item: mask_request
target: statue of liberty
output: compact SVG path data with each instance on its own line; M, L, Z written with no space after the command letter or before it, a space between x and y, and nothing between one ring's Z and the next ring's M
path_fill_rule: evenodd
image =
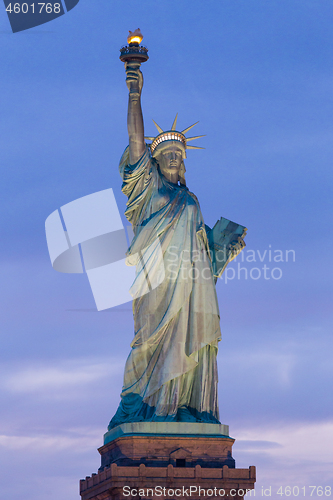
M184 136L194 125L180 132L176 130L177 115L169 131L164 131L154 122L159 132L157 136L145 138L141 101L143 80L139 62L126 62L125 67L129 92L128 113L128 124L129 144L120 160L120 172L123 181L122 190L128 199L125 215L133 227L134 236L127 253L128 264L137 266L136 282L144 277L145 269L137 263L137 257L144 248L152 248L158 239L162 256L158 265L153 250L150 255L149 273L158 272L162 263L165 275L161 284L147 293L133 300L134 337L126 364L120 405L109 425L109 430L125 422L159 421L219 423L217 358L218 344L221 338L220 319L215 283L227 263L239 253L245 245L242 238L245 234L243 227L223 219L229 225L222 235L229 234L228 256L224 256L224 264L219 266L217 256L223 246L214 243L214 231L205 226L197 198L186 186L184 161L187 149L202 149L187 145L189 141L203 136L188 138ZM230 234L230 223L233 229L231 240ZM145 139L152 141L150 145L146 144ZM234 228L242 228L240 233Z

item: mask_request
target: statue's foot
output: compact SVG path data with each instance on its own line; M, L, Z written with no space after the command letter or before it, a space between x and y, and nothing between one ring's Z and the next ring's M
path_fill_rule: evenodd
M180 407L177 412L176 419L176 421L181 422L197 422L197 418L193 415L189 409L190 408L183 406L185 407Z
M189 407L183 406L178 409L175 421L182 422L190 422L205 423L209 423L220 424L220 421L216 417L209 413L205 412L201 413L194 409Z

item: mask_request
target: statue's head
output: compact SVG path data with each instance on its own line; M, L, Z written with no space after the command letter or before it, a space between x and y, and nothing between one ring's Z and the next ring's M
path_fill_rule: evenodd
M189 138L185 137L185 133L191 129L197 122L181 132L176 131L177 115L169 131L163 131L161 127L154 122L155 125L159 133L156 137L147 137L145 138L152 141L150 147L152 155L157 161L163 175L170 179L171 175L175 180L177 171L178 173L178 179L182 185L186 185L185 178L185 168L183 160L186 158L186 149L204 149L196 146L189 146L187 142L204 136L189 137Z
M153 156L156 160L159 166L161 172L166 178L170 179L171 177L178 178L181 184L186 185L185 178L185 168L183 160L186 156L185 148L183 144L178 141L169 140L162 143L153 151Z

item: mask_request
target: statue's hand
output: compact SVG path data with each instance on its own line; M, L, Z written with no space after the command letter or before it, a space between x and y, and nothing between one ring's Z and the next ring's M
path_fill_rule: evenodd
M233 243L230 244L231 256L231 260L233 260L243 249L246 245L243 239L244 238L238 237L238 239L231 242Z
M126 77L126 83L129 90L130 94L140 95L142 90L143 82L143 76L140 70L140 63L134 62L125 63Z

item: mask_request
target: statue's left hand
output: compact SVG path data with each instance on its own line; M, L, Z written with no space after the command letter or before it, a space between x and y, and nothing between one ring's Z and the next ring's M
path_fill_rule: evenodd
M244 238L238 237L238 239L231 242L230 246L232 258L233 259L241 252L246 245L243 239Z

